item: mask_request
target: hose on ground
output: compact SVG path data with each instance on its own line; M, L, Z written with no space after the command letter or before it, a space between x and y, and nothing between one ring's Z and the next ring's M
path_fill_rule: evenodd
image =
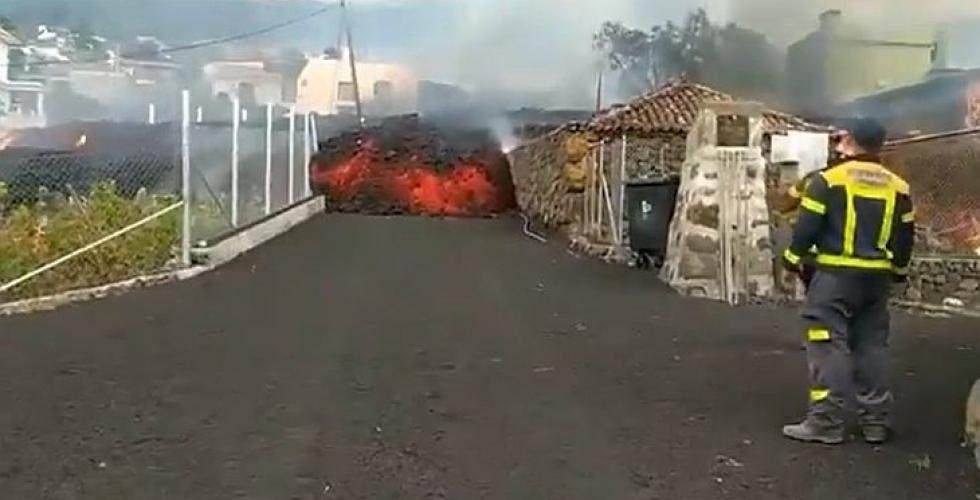
M540 234L533 232L530 228L531 221L529 217L525 213L521 212L520 214L524 222L522 230L525 235L542 243L546 243L549 241L545 237Z

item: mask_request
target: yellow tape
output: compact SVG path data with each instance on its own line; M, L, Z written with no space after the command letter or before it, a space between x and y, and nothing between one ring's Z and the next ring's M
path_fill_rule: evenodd
M867 259L840 256L836 255L819 254L816 259L818 264L835 267L845 267L861 269L876 270L890 270L894 267L889 260Z
M831 391L828 389L810 389L810 400L813 402L819 402L828 399Z
M831 335L829 330L824 328L814 328L807 331L807 337L810 342L829 342L831 339Z
M826 214L827 209L826 205L820 202L809 197L803 197L801 201L801 206L806 209L817 214L822 215Z
M912 211L902 215L901 220L902 222L907 224L915 222L915 215L916 215L914 211Z

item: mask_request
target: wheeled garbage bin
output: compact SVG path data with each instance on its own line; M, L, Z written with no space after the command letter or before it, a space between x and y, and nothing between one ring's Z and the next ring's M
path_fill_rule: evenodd
M639 267L661 266L666 256L670 224L675 210L676 199L679 187L679 178L666 178L668 179L630 182L626 186L627 218L630 248L637 254Z

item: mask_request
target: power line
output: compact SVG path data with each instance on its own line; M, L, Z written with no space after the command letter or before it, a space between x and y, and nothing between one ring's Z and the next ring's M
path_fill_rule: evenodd
M234 35L191 43L162 49L159 53L168 54L182 52L226 44L260 36L300 23L319 16L335 8L339 4L331 4L303 16L296 17L279 23L255 30ZM107 57L89 60L74 61L68 60L44 61L9 63L0 65L0 68L12 66L30 66L34 67L70 64L89 64L111 61ZM135 58L140 54L119 54L118 59Z

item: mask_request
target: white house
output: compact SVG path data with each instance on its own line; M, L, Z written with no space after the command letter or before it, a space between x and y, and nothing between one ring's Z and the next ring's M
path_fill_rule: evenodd
M44 108L44 84L37 82L11 80L10 75L10 50L14 47L19 47L23 44L16 36L0 28L0 125L10 127L31 126L43 124Z
M283 75L267 71L262 61L215 61L203 66L203 72L210 86L212 96L224 94L230 97L238 97L244 100L246 105L253 104L278 104L283 102ZM254 98L255 103L246 102Z
M297 84L297 107L300 112L313 112L326 115L354 113L356 106L355 93L350 61L350 51L344 48L339 58L326 55L310 60L300 74ZM378 114L391 114L417 111L418 79L411 71L401 65L357 61L356 66L361 102L367 111Z

